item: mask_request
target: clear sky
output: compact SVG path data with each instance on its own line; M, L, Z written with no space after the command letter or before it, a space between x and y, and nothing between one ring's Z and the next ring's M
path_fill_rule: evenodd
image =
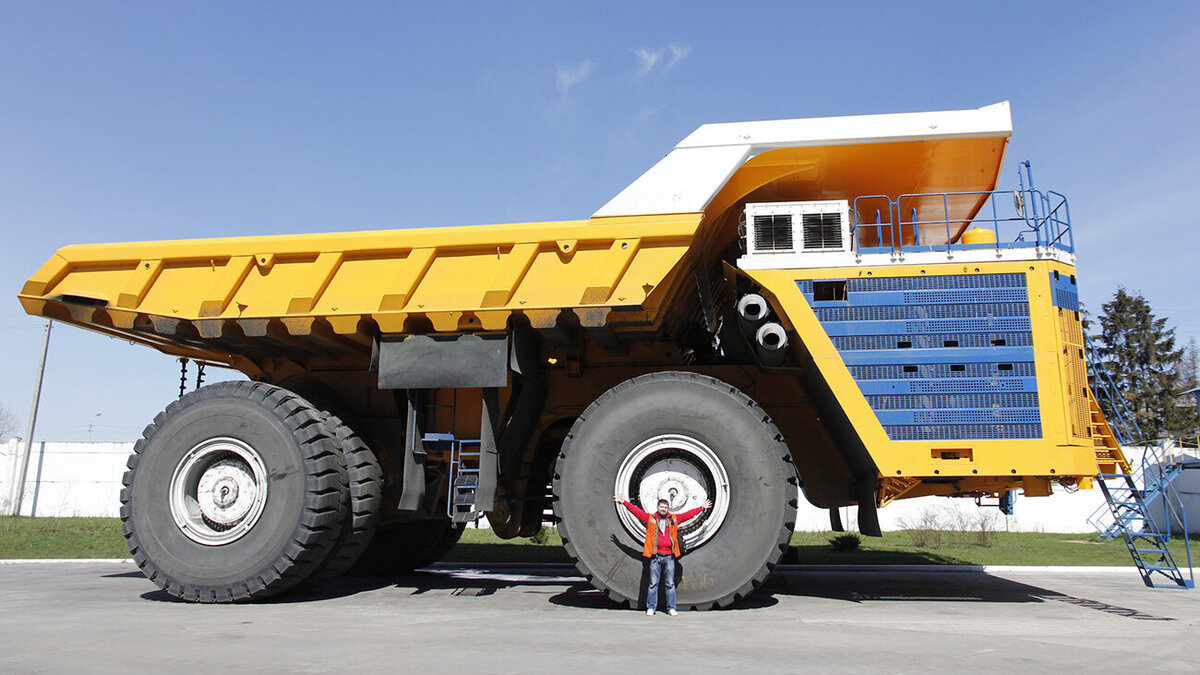
M1001 187L1016 187L1015 162L1030 158L1038 184L1069 196L1075 229L1083 300L1095 311L1121 285L1143 294L1183 337L1200 336L1200 302L1196 292L1197 210L1188 204L1200 179L1200 3L821 3L795 2L467 3L11 2L0 5L0 403L24 422L31 402L42 322L23 314L14 294L58 246L78 243L586 218L701 123L968 108L1011 100L1015 130ZM131 440L178 393L178 364L152 350L59 324L53 334L36 438L54 440L94 440Z

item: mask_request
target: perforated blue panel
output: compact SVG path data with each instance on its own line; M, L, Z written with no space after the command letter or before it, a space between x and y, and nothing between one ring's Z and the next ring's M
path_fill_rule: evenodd
M996 424L992 425L972 424L963 425L923 425L885 426L884 429L892 440L935 441L949 439L992 439L1041 438L1041 424Z
M1054 306L1073 311L1079 311L1078 292L1074 275L1063 275L1056 271L1051 273L1050 278L1053 295Z
M1025 274L1006 273L947 276L877 277L817 282L844 286L845 300L815 300L814 280L797 280L797 286L805 295L891 439L896 440L943 440L1040 438L1041 430ZM1053 280L1056 304L1075 300L1073 279ZM822 293L822 297L838 297L842 292Z
M820 321L850 321L854 322L867 321L901 320L952 319L994 319L1000 317L1029 317L1029 307L1027 302L946 305L942 304L929 305L861 306L852 307L836 301L823 301L814 305L814 311Z

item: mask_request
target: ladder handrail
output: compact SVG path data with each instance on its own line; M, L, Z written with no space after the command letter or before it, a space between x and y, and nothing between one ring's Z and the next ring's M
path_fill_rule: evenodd
M1194 575L1185 510L1174 482L1191 463L1178 461L1173 451L1176 447L1175 439L1168 439L1155 446L1146 448L1135 472L1098 475L1099 484L1114 522L1101 534L1101 539L1110 539L1119 534L1125 542L1128 550L1146 585L1155 588L1153 575L1157 573L1168 578L1177 587L1194 588ZM1179 523L1185 541L1184 545L1187 563L1185 576L1169 548L1173 523ZM1161 497L1163 503L1163 524L1156 519L1150 507ZM1111 486L1107 480L1118 480L1120 484ZM1141 488L1134 476L1141 475ZM1114 493L1123 495L1118 499Z
M1084 332L1084 340L1087 353L1087 365L1092 374L1092 379L1097 385L1093 390L1102 394L1108 399L1117 424L1111 425L1119 443L1123 445L1137 445L1145 443L1144 435L1128 403L1115 384L1090 335Z

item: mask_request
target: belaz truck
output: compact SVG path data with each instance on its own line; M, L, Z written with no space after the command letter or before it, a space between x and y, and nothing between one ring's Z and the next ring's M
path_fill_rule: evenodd
M680 608L724 608L765 581L790 543L800 496L830 512L856 504L859 531L879 534L877 510L895 500L928 495L989 497L1049 495L1055 484L1072 488L1127 466L1088 387L1067 199L1025 180L1014 190L997 190L1012 130L1009 105L968 110L703 125L585 221L64 246L25 285L19 296L26 312L147 345L168 355L239 370L249 378L200 387L172 403L147 426L128 463L120 509L129 549L144 574L172 596L202 602L244 601L315 586L352 568L398 573L435 562L481 516L502 539L532 535L553 521L580 573L615 601L634 604L642 591L642 525L612 500L615 493L648 510L665 498L676 512L712 500L714 506L681 530L686 550L678 593Z

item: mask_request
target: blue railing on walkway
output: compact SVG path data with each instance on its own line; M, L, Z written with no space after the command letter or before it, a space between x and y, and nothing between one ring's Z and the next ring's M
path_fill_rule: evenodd
M857 251L864 254L873 253L976 250L1051 247L1073 253L1074 245L1067 199L1058 192L1023 188L1010 191L980 191L910 194L902 194L894 199L887 195L865 195L856 198L851 206ZM962 243L962 234L972 226L990 228L996 235L994 243Z

